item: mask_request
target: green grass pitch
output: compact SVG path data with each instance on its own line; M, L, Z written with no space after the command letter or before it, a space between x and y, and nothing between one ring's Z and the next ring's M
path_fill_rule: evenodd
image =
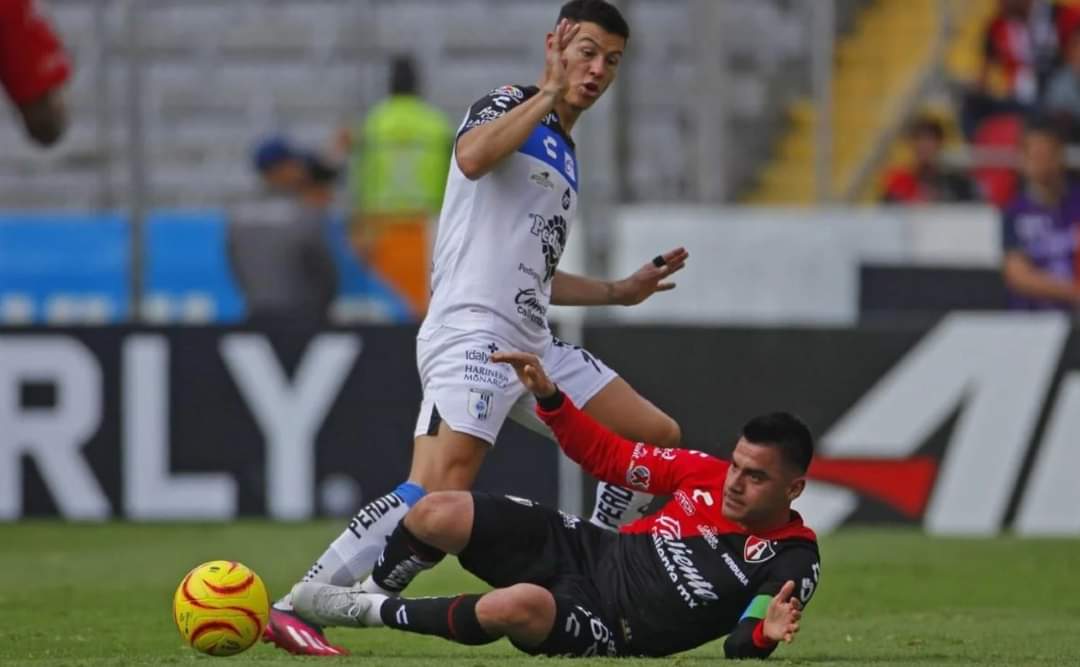
M1080 540L932 539L913 531L850 530L822 539L823 576L796 644L780 647L771 664L853 665L882 664L1080 665ZM341 527L336 523L278 524L254 521L223 525L78 525L47 522L0 524L0 665L196 665L221 660L231 666L270 663L314 664L312 659L298 660L262 644L232 659L202 657L183 645L170 617L171 596L182 575L197 562L219 558L241 560L259 572L275 595L284 591ZM518 654L505 640L479 649L457 646L441 640L385 630L335 630L329 636L354 651L350 658L324 660L326 664L427 665L442 667L508 667L551 663ZM420 578L411 592L423 595L484 590L450 558L439 569ZM705 665L723 657L719 642L666 660L593 660L587 664L652 665Z

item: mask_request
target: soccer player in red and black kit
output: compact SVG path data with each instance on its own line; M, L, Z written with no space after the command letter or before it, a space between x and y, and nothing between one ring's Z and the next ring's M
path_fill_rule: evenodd
M812 435L803 423L786 412L753 418L744 428L729 463L696 451L661 448L628 441L609 431L579 409L550 381L535 355L515 352L492 354L492 361L511 364L522 382L538 399L537 414L551 427L565 453L601 480L674 497L659 511L627 525L618 534L595 527L577 517L518 498L455 491L430 494L420 501L393 533L372 575L386 595L317 583L300 583L292 590L293 607L304 619L324 625L391 628L440 636L465 644L485 644L505 636L521 651L536 655L589 656L661 656L687 650L726 635L725 654L732 658L768 657L780 641L791 642L799 629L802 610L815 591L821 574L815 534L789 506L802 492L813 449ZM415 599L395 597L418 573L438 563L449 552L457 555L463 567L496 588L487 594Z

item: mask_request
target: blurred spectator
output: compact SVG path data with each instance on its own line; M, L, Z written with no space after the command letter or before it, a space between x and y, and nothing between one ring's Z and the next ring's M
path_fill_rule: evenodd
M1006 285L1011 292L1010 302L1013 308L1036 310L1049 309L1074 310L1080 305L1080 289L1075 271L1077 247L1080 236L1080 186L1069 182L1065 172L1063 142L1050 124L1029 126L1023 141L1025 188L1002 213L1002 237L1004 248L1003 274Z
M71 75L71 64L60 40L33 0L0 0L0 82L19 112L26 130L30 137L42 146L53 145L63 134L67 125L67 113L62 100L62 87Z
M429 249L428 228L440 209L448 172L454 132L442 111L420 99L416 69L411 57L397 57L392 64L390 97L375 106L353 134L350 187L353 208L351 237L358 252L374 270L406 299L419 317L425 312L429 293Z
M256 321L299 321L317 325L324 322L337 292L338 280L337 270L330 250L326 226L337 170L314 152L298 150L282 137L274 137L260 143L254 153L254 165L268 191L268 197L258 205L239 208L234 212L228 239L229 256L234 274L247 302L249 318Z
M1035 110L1047 80L1061 59L1060 47L1077 24L1077 12L1072 8L1043 0L1000 0L1000 9L987 25L984 36L984 61L976 84L965 100L962 124L965 135L971 138L984 118L999 113L1027 113ZM994 74L1000 74L1000 80L995 80Z
M946 169L941 160L945 136L944 128L939 121L929 115L917 118L911 125L907 136L913 158L911 165L892 169L886 174L883 198L885 203L916 204L957 202L968 202L976 199L975 189L971 181L963 174Z
M1053 119L1070 143L1080 141L1080 30L1073 30L1067 43L1065 53L1065 63L1050 80L1044 102L1044 109Z

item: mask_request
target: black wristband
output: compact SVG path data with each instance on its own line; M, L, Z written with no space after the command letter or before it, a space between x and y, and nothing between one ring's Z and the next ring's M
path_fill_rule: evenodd
M541 409L548 412L556 410L563 406L564 399L564 394L557 386L555 393L547 397L537 398L537 402Z

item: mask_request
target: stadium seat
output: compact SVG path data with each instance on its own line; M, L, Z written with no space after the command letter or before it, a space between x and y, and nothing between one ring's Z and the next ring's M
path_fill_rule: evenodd
M92 215L59 213L8 213L0 217L0 320L11 323L54 323L61 324L114 322L124 319L129 311L129 293L130 235L125 221L117 214Z

